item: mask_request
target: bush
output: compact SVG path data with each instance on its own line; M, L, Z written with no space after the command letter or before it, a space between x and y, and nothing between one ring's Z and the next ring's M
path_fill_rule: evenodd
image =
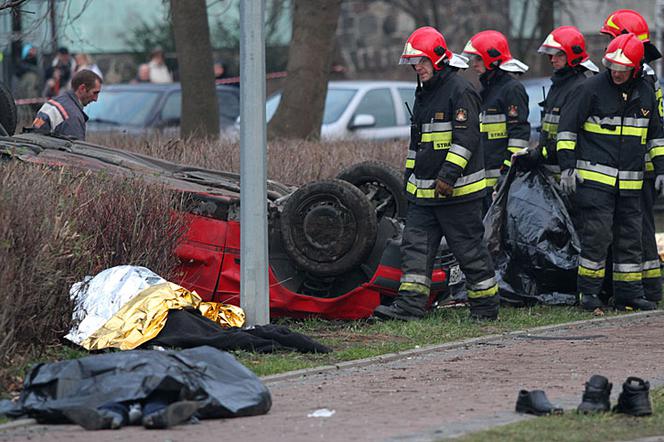
M57 343L70 327L72 305L69 298L69 288L86 275L93 275L106 268L122 264L143 265L168 279L178 260L172 252L184 225L183 217L170 209L184 203L171 193L138 180L115 178L91 173L41 167L17 162L1 165L0 184L0 295L0 366L5 368L19 359L37 354L47 346Z

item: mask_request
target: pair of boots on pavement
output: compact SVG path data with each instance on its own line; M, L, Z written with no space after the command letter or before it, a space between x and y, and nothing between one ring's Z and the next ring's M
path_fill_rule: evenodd
M657 303L648 299L645 297L638 297L628 301L613 300L613 306L616 310L627 311L633 310L650 311L657 309ZM597 309L605 309L606 307L598 295L579 294L579 302L582 309L588 311L594 311Z
M623 384L623 389L618 398L618 402L613 408L613 412L636 416L645 416L653 414L649 396L649 382L636 377L628 377ZM605 376L594 375L586 382L581 404L577 408L577 412L585 414L611 411L610 397L612 385ZM516 408L517 412L537 415L562 414L563 409L552 405L543 390L535 390L531 391L521 390L517 399Z
M400 293L393 301L391 305L380 305L376 307L373 313L373 317L386 320L394 320L409 321L421 319L425 316L429 302L429 298L423 295L406 293ZM470 302L470 318L479 321L492 321L498 319L499 301L497 295L492 297L475 299Z
M175 426L189 421L200 407L199 401L178 401L156 411L145 415L141 414L140 409L135 413L133 407L129 407L128 413L118 412L113 407L103 408L73 407L62 412L71 421L88 430L118 429L130 424L141 424L147 429L163 429Z

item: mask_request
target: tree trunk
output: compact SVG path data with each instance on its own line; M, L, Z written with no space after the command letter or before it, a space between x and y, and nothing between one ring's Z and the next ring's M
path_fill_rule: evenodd
M219 115L213 68L212 52L205 0L171 0L171 10L173 29L178 61L180 79L182 90L181 137L219 137Z
M334 38L340 11L341 0L293 0L293 33L287 67L288 75L279 106L268 127L268 137L275 138L319 139L330 68L334 47Z

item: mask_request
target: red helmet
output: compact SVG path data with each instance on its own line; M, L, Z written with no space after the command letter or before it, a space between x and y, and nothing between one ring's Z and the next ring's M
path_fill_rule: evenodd
M641 67L644 55L644 48L643 44L635 34L629 33L620 35L610 42L603 57L602 62L606 67L612 70L623 71L634 69L634 75L636 76Z
M400 58L399 64L416 64L420 62L423 57L428 58L432 63L435 70L442 69L443 62L452 58L453 54L447 47L445 40L442 34L433 27L425 26L417 29L411 34L406 43L402 54Z
M506 37L500 32L493 30L487 30L478 33L470 39L464 48L463 55L480 57L487 70L492 70L498 67L504 70L512 72L525 72L529 67L518 60L512 57Z
M637 11L626 9L621 9L614 12L608 16L599 32L610 35L614 38L625 33L633 33L637 36L639 40L645 43L650 41L649 30L647 23L643 17Z
M567 57L567 64L570 66L576 66L589 59L586 50L585 40L582 33L574 26L562 26L553 30L547 37L538 50L539 53L554 55L560 52L564 52Z

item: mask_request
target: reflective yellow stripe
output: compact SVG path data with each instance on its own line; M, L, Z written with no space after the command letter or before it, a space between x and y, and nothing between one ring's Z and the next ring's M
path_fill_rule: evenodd
M645 170L648 171L654 171L654 166L652 162L653 161L647 161L645 164Z
M450 148L452 143L452 131L446 131L444 132L437 132L423 133L421 137L421 142L434 142L434 150L446 149Z
M484 190L486 187L486 179L482 179L479 181L462 186L453 188L453 192L452 197L458 197ZM406 188L407 192L414 195L418 198L448 198L436 194L435 189L419 189L414 183L408 182Z
M556 146L557 150L563 150L565 149L574 150L576 145L576 141L568 140L558 140Z
M413 159L407 159L406 162L406 168L409 169L413 169L415 165L415 160Z
M465 158L452 152L448 152L446 156L446 160L462 168L465 168L468 162Z
M496 183L497 185L498 178L486 178L486 186L489 187L495 187Z
M588 180L597 182L605 184L610 186L615 187L616 183L616 178L602 174L597 172L589 171L581 169L577 169L577 171L581 177Z
M504 160L503 163L505 166L510 167L511 167L511 161L509 160Z
M542 122L542 131L547 132L548 134L548 138L555 138L555 137L557 133L558 125L559 124L555 123L544 122L543 124Z
M628 190L641 190L643 186L643 181L641 180L620 180L619 183L619 189Z
M430 293L430 288L425 285L417 283L408 282L400 283L399 291L408 291L422 294L428 296Z
M468 290L467 293L468 294L468 298L478 298L489 297L497 294L498 292L498 285L496 284L488 289L476 291L472 290Z
M590 269L579 265L578 270L578 275L581 276L591 278L604 278L605 274L605 268L603 268L596 270Z
M662 91L660 87L657 87L656 94L656 96L658 104L658 109L660 117L664 117L663 96L663 95Z
M480 131L488 134L488 139L496 139L507 138L507 126L505 122L501 122L499 123L480 123Z
M512 153L515 153L520 151L524 148L518 147L509 147L506 149Z
M548 151L546 147L547 146L543 146L542 151L541 153L543 158L548 158Z
M613 275L613 280L616 281L631 282L638 281L642 280L642 272L629 272L625 273L619 272L614 272Z
M664 147L653 147L649 152L651 159L652 159L659 156L664 155Z
M660 278L661 276L661 269L657 268L656 269L644 270L642 273L642 278L646 279L647 278Z
M585 122L582 128L588 132L594 133L617 136L623 135L628 136L637 136L641 137L641 143L645 145L647 134L648 127L619 126L615 126L615 130L607 129L602 128L599 124L595 123Z

